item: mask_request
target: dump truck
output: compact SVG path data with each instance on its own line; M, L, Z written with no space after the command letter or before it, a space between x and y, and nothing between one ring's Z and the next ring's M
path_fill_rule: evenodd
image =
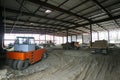
M69 42L71 43L67 42L69 43L61 44L61 45L63 49L77 49L78 50L80 45L79 44L78 42Z
M109 45L107 40L96 40L96 41L92 43L91 50L92 48L92 53L101 53L106 55L107 53L108 55L108 49Z
M25 69L26 68L31 64L33 64L43 59L44 58L46 58L46 49L44 48L37 48L36 50L35 46L35 42L34 37L17 37L14 43L14 51L8 51L6 54L7 60L10 67L14 69L21 70Z

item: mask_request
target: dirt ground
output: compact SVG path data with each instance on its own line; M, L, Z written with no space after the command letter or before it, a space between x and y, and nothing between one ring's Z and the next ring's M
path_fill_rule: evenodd
M26 69L22 71L14 70L10 68L7 66L4 67L5 71L6 71L4 79L1 80L120 80L120 51L117 51L116 54L114 50L113 53L109 55L96 54L92 54L90 53L91 51L87 49L73 50L66 50L58 49L58 48L54 50L49 48L48 55L47 59L41 61L34 64L30 66Z

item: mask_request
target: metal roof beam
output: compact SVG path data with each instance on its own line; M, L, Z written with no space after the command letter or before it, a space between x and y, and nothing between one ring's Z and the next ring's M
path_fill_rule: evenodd
M70 11L74 9L87 2L89 0L86 0L81 3L69 9L68 11ZM60 14L53 18L56 18L64 14L65 13L62 13Z
M93 21L92 23L88 23L82 24L78 26L70 27L69 29L77 28L83 26L87 26L87 25L99 23L112 20L115 19L119 19L120 17L120 15L116 16L113 16L111 19L111 17L99 20Z
M69 33L68 31L68 36L75 35L77 34L70 32ZM66 32L61 32L64 33L65 33L66 36Z
M88 33L85 31L81 30L74 28L76 29L72 29L78 31L79 31L83 33ZM63 30L65 30L64 28Z
M95 6L94 5L92 5L90 7L83 9L77 12L78 14L79 12L83 12L87 10L90 9ZM106 2L107 0L102 1L101 3L103 3ZM82 16L87 15L87 14L82 15ZM94 10L93 12L95 12ZM89 0L90 1L90 0ZM98 9L99 10L99 9ZM89 13L88 13L89 14Z
M79 31L83 33L87 33L88 32L81 30L77 29L73 29Z
M91 29L85 26L81 27L89 30ZM96 32L98 31L94 30L92 31ZM75 28L78 28L78 27L75 26ZM86 32L84 33L89 33L87 32ZM78 29L78 30L79 30L80 29Z
M70 29L74 29L80 27L86 26L87 25L94 24L102 22L111 20L115 19L119 19L120 17L120 15L116 16L113 16L113 18L109 17L111 18L107 18L99 20L94 21L90 23L80 24L82 25L77 25L73 27L69 28ZM12 12L16 12L16 10L14 11L13 9ZM36 17L38 17L37 15ZM11 12L11 9L10 10ZM29 14L29 13L28 12L28 14ZM27 15L27 14L26 13L26 15ZM33 16L34 16L34 15L33 14Z
M113 18L112 14L104 7L100 4L101 3L96 0L92 0L95 4L99 6L110 18ZM113 19L116 24L120 27L120 26L116 20L114 19Z
M42 1L38 0L27 0L34 3L40 5L53 9L61 12L67 13L67 14L75 16L86 20L91 21L91 20L87 18L76 14L69 11L55 6Z
M81 16L92 14L91 13L99 11L101 9L97 9L93 11L85 14ZM106 6L106 8L116 5L118 5L120 2L119 0L119 2ZM95 6L90 6L92 7L89 7L85 9L81 10L83 11L78 11L77 13L84 11L93 7ZM104 2L107 1L107 0L104 1ZM103 2L102 2L102 3L103 3Z
M81 32L80 33L75 31L69 30L69 32L77 34L80 34Z
M79 26L79 24L67 21L65 21L57 19L50 18L38 15L30 13L24 12L22 12L23 15L36 17L39 18L37 17L42 18L53 20L62 22L72 24L76 26ZM16 10L6 8L6 11L18 14L21 12ZM82 27L82 26L81 25L81 27ZM67 26L67 28L68 28L68 27ZM74 29L74 28L73 27L73 29ZM86 29L87 29L87 28L86 27Z
M21 22L30 23L42 25L40 24L45 25L57 26L64 27L64 28L67 27L67 26L56 24L47 23L41 22L29 21L24 20L20 19L17 21ZM6 20L16 21L16 19L12 18L6 18Z
M15 27L13 31L14 34L14 31L18 32L16 31L21 31L22 30L24 32L28 32L28 31L32 32L32 33L36 31L41 32L46 32L44 31L50 32L54 32L54 30L45 29L41 29L29 28L30 27L26 28L25 27L23 28L19 27ZM12 28L11 25L7 25L6 27L6 31L9 30L13 29Z
M96 26L97 25L103 29L107 31L108 31L108 30L99 24L97 22Z
M59 30L61 28L54 27L56 28L52 27L45 27L39 26L29 25L21 24L17 24L14 26L24 26L30 28L32 27L42 29L42 28L47 29L55 29ZM6 25L13 25L12 23L6 23ZM20 27L22 28L24 27Z
M65 21L57 19L46 17L39 15L30 13L24 12L22 12L22 15L30 16L34 17L47 19L57 21L65 23L73 24L76 25L76 23L68 22L70 21ZM20 13L20 11L7 8L6 7L6 11L18 14Z
M70 0L66 0L59 5L56 7L59 7L69 1ZM44 15L47 16L49 14ZM40 21L42 19L37 20ZM46 21L49 22L49 21L50 20ZM53 9L53 11L54 11L54 10Z
M107 9L106 9L96 0L92 0L95 4L99 6L102 10L105 10L103 11L107 13L106 14L110 17L112 17L112 16Z
M27 26L25 27L31 28L32 27L37 28L41 29L39 28L50 29L54 29L58 31L59 31L62 30L60 31L64 30L56 27L55 28L53 27L48 27L36 26L30 25L20 24L16 24L16 26ZM6 25L14 25L11 23L6 23ZM79 30L80 31L83 33L87 33L85 31ZM77 30L79 29L75 29L73 30ZM16 28L18 27L14 27ZM20 27L22 28L24 27ZM32 29L33 29L34 28L32 28Z
M74 9L87 2L89 0L86 0L81 3L75 6L68 10L70 11ZM88 9L94 7L93 4L92 6L82 10L75 13L79 13ZM55 17L55 18L60 16L64 14L65 13L61 13L61 14ZM103 2L105 2L104 0ZM82 16L84 16L83 14ZM67 17L69 17L68 15Z
M47 7L54 9L58 11L66 13L74 16L79 17L83 19L88 20L90 22L91 22L93 21L89 19L84 17L71 12L68 10L63 9L50 4L46 3L42 1L36 0L28 0L30 1L37 4ZM74 7L77 7L81 5L81 4L77 5ZM84 3L87 1L83 2ZM72 7L71 9L73 9Z

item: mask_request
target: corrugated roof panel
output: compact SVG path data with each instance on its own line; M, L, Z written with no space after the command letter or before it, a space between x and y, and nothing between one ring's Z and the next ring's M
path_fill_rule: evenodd
M46 2L55 6L57 6L64 2L66 0L49 0Z
M87 17L99 14L104 13L102 10L96 9L98 10L92 10L94 11L91 10L90 12L86 12L82 15L86 17Z
M45 22L49 20L40 18L39 20L38 18L39 22Z
M20 6L15 0L1 0L2 4L0 5L7 7L5 8L9 8L13 9L18 10ZM13 6L13 4L14 4L14 5Z
M40 18L35 17L31 17L30 20L31 21L36 21Z
M31 2L27 1L25 5L24 6L31 12L29 13L33 13L40 5L35 4Z
M119 0L113 0L115 1L111 0L107 0L103 3L101 3L102 6L106 6L111 5L117 2L119 2ZM98 1L99 1L100 0L98 0Z
M81 30L86 32L90 32L91 31L83 27L80 27L75 29Z
M59 19L63 19L65 17L69 16L69 14L63 14L58 17L56 18Z
M18 21L20 19L24 20L28 20L29 16L22 15L18 17Z
M64 26L66 26L70 28L71 30L75 31L74 29L75 27L73 26L77 26L80 28L77 28L86 32L90 32L89 27L90 23L88 26L86 25L87 28L84 28L78 25L78 24L83 25L81 24L89 23L86 19L82 19L77 17L76 18L74 14L80 15L89 19L93 20L93 22L97 20L101 20L109 17L106 13L106 12L101 9L99 5L98 5L94 2L91 0L46 0L41 0L45 2L45 1L49 4L56 6L58 6L64 2L65 2L64 4L59 7L67 10L67 11L62 10L58 8L58 11L54 10L44 6L45 5L41 6L39 5L25 0L23 7L22 6L22 11L29 13L30 13L31 16L30 21L39 22L49 23L54 24L63 25L63 27L57 26L50 26L52 25L45 26L47 25L41 26L49 30L53 30L55 28L65 29ZM19 15L20 19L19 17L18 20L21 19L26 21L28 20L30 16L25 16L23 12L23 14L18 13L17 15L16 13L20 11L19 8L20 8L20 4L22 1L23 0L2 0L2 6L4 5L4 1L5 1L6 8L10 8L5 10L9 10L9 13L8 11L4 12L6 13L5 15L3 10L3 16L8 18L12 20L17 18L18 17L15 17ZM98 2L100 2L102 6L106 8L111 14L113 17L116 16L120 15L120 0L98 0ZM99 23L97 23L101 25L101 27L95 24L93 25L93 29L96 31L100 31L105 29L103 28L109 29L107 30L114 29L118 28L120 24L120 20L118 18L117 23L113 20L105 22ZM53 20L49 19L45 19L37 17L32 17L32 15L37 15L35 14L39 15L46 17L53 18ZM52 12L48 14L45 13L45 9L46 10L48 9L52 10ZM17 24L29 24L31 23L17 22ZM55 21L54 19L58 19L62 21L67 21L64 23L59 21ZM70 8L71 10L72 13L67 12ZM13 22L9 21L5 21L8 23L13 23L14 21ZM53 28L49 29L45 27L50 27L49 26L54 28L52 29ZM39 26L38 24L34 24L35 26ZM33 11L36 11L36 13L34 14L31 14L35 12ZM15 10L10 10L10 9L14 9ZM38 11L35 10L39 9L38 10ZM74 24L71 24L72 22ZM78 31L77 31L75 32L80 32ZM80 4L83 3L85 4ZM16 10L18 11L13 11ZM57 18L55 17L58 16ZM79 3L79 7L78 5ZM70 21L71 23L69 23ZM62 11L64 12L61 12ZM60 15L61 14L63 15Z
M108 18L108 15L104 15L104 16L97 17L91 20L93 20L94 21L103 19Z
M113 11L119 9L120 7L119 8L120 4L120 0L118 4L117 2L116 4L106 8L110 11Z
M5 23L3 24L8 23L13 23L15 21L8 20L4 20Z
M113 21L109 21L100 23L99 24L103 26L107 29L110 30L114 29L118 27L118 25L112 20Z
M46 23L55 23L55 21L53 20L51 20Z
M85 0L69 0L69 1L62 5L61 8L68 10L81 2Z
M74 16L70 16L64 19L62 19L68 21L73 19L77 17Z
M119 23L120 23L120 19L115 20Z
M75 12L80 12L76 14L80 14L80 15L83 15L86 11L89 11L87 10L90 7L95 5L91 2L89 1L84 4L82 4L82 5L76 8L74 10L72 10L73 13L75 11ZM85 10L83 11L83 10ZM85 12L84 11L85 11Z
M101 27L97 25L92 25L92 29L96 31L104 31L104 27L103 26ZM103 28L102 29L102 27L103 27Z
M105 13L99 13L101 14L97 14L93 15L94 14L87 15L89 19L93 19L98 17L105 16L107 14ZM91 16L90 17L90 15L91 15Z
M5 12L5 15L3 12L4 16L4 17L15 18L17 18L15 17L19 14L9 12Z
M81 20L77 21L74 23L82 24L89 23L89 21L79 21Z

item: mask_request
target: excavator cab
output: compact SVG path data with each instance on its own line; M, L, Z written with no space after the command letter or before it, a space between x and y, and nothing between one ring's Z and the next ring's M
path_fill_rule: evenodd
M45 48L41 48L36 50L35 47L35 42L34 37L17 37L14 43L14 51L10 51L6 53L7 57L8 60L7 60L10 67L14 68L12 69L22 70L28 67L29 65L41 60L43 59L41 58L46 58L46 49Z

